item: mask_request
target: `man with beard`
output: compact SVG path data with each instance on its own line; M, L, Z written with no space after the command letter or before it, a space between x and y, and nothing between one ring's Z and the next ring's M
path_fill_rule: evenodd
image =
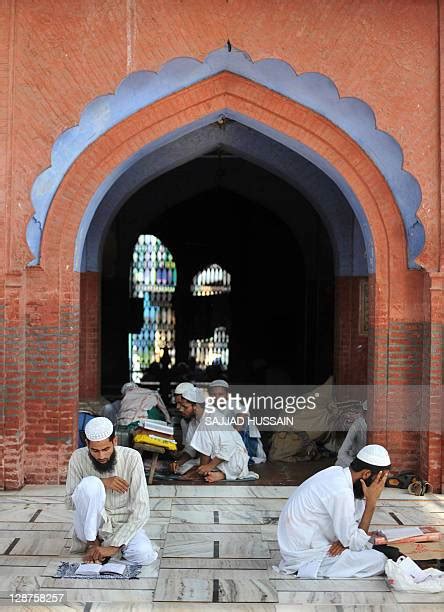
M361 578L373 576L383 573L388 556L395 560L400 552L391 547L374 547L368 530L376 507L376 503L383 489L391 466L387 450L379 445L368 445L361 449L349 467L332 466L317 473L296 489L283 508L278 525L278 539L282 560L278 569L285 573L296 573L301 578Z
M85 552L85 562L99 562L120 552L123 558L132 563L147 565L154 561L158 556L143 528L150 516L149 499L142 459L139 453L134 449L118 446L112 422L104 417L97 417L88 422L85 428L87 447L75 450L69 462L67 477L65 502L68 508L74 510L74 528L72 552Z
M192 383L186 382L182 382L176 387L174 392L177 409L181 417L181 423L183 448L174 461L170 465L170 469L173 473L184 474L200 463L197 457L197 451L191 445L191 441L197 428L198 424L194 415L193 405L187 401L183 402L183 393L191 392L194 393L196 388Z

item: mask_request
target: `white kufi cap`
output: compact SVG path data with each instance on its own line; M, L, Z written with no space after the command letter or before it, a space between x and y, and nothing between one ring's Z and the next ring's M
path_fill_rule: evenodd
M389 455L387 451L383 446L375 444L364 446L358 453L357 458L366 463L372 466L388 467L391 463Z
M103 417L95 417L88 422L85 427L85 434L86 438L90 441L100 441L104 440L108 438L112 435L114 429L113 424L109 418Z
M182 394L182 397L187 400L193 403L200 404L204 404L205 402L205 395L200 389L193 386L193 387L194 388L185 390Z
M188 382L182 382L177 385L174 391L175 396L176 395L183 395L183 392L189 390L187 391L194 389L194 385L192 383Z
M218 379L209 383L208 388L220 387L228 389L230 387L229 386L228 382L222 379Z

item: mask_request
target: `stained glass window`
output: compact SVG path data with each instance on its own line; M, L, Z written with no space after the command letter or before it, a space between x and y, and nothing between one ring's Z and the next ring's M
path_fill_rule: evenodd
M217 327L214 332L213 337L204 339L196 339L190 341L190 356L195 358L197 366L204 367L215 364L218 364L225 367L228 367L229 359L229 350L228 346L229 338L227 331L225 327Z
M231 275L216 264L209 265L209 267L195 275L191 287L191 291L194 296L210 296L231 292Z
M172 305L172 297L176 287L177 279L176 265L170 252L159 239L152 235L144 234L139 237L134 249L130 278L130 289L131 297L143 298L143 317L144 323L140 333L136 334L129 333L129 357L132 381L139 382L145 369L149 367L155 361L159 362L167 346L172 366L175 362L175 315Z

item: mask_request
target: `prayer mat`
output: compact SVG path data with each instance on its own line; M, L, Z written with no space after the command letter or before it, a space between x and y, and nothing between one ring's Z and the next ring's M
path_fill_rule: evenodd
M61 562L54 577L55 578L59 578L88 579L98 579L102 580L106 579L110 580L121 579L119 580L137 579L142 569L142 565L136 564L126 564L125 570L122 575L101 575L99 574L91 576L79 575L74 574L81 563Z

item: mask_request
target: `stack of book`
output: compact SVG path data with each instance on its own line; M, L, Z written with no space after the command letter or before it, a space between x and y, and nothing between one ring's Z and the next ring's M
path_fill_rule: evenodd
M144 443L165 448L172 451L177 451L177 443L174 437L174 431L173 427L166 424L165 422L151 419L139 420L139 427L134 436L134 443Z

